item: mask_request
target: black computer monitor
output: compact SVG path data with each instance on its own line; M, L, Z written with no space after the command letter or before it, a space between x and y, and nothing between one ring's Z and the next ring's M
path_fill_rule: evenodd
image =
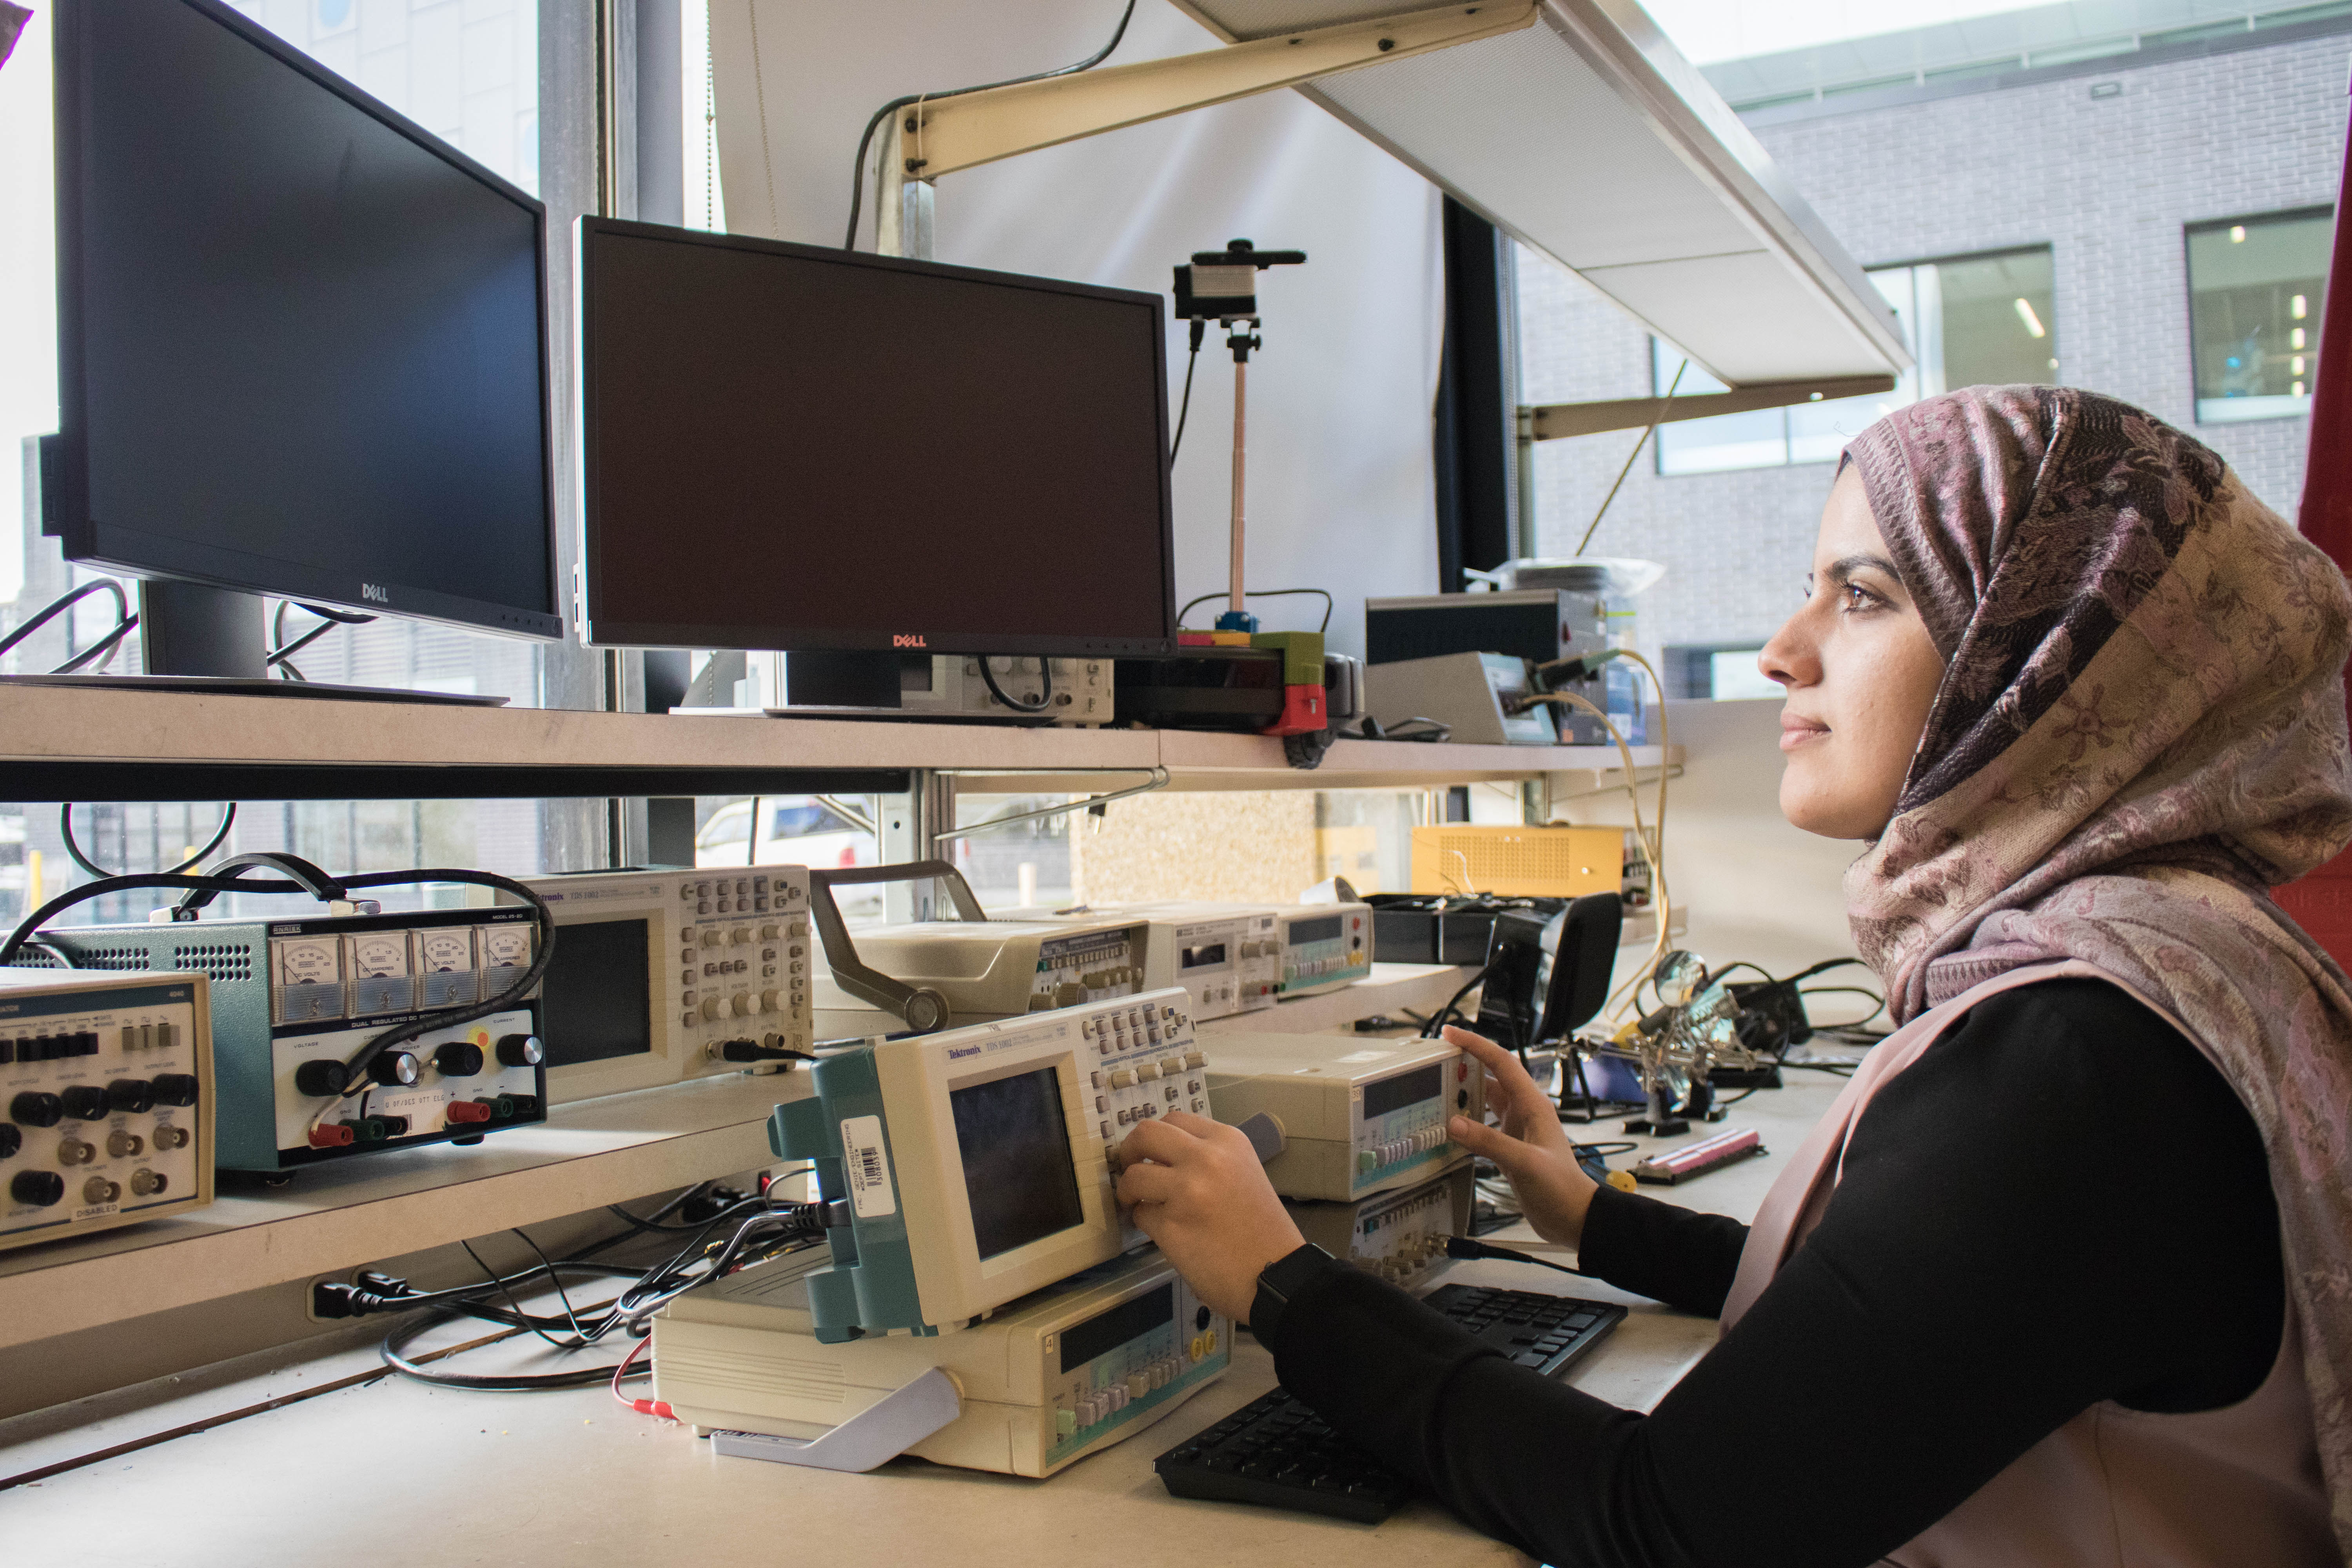
M919 649L969 654L1136 655L1171 652L1175 630L1167 434L1164 300L1156 294L628 222L583 217L579 226L585 616L591 642L633 646L803 651Z
M121 572L548 639L562 633L554 574L542 207L538 201L215 0L80 0L58 5L55 31L61 431L44 464L45 520L68 559ZM201 590L171 602L226 611L252 631L249 659L163 673L262 675L258 599L210 599ZM148 626L148 657L201 638Z

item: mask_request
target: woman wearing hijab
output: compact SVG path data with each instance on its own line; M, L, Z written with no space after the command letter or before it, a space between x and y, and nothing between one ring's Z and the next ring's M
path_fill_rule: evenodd
M1647 1415L1615 1408L1510 1363L1395 1289L1305 1247L1237 1132L1180 1115L1139 1130L1123 1147L1122 1199L1211 1304L1255 1326L1291 1392L1477 1527L1552 1563L1794 1568L2346 1563L2352 1549L2352 985L2267 895L2352 842L2343 671L2352 603L2342 574L2196 441L2128 405L2067 388L1975 388L1920 402L1869 427L1850 447L1825 510L1807 599L1760 658L1784 689L1782 809L1799 827L1865 844L1845 879L1853 939L1884 982L1896 1022L1779 1178L1752 1227L1593 1184L1578 1168L1552 1107L1509 1054L1460 1030L1447 1036L1486 1063L1508 1107L1499 1130L1454 1121L1453 1134L1507 1173L1535 1228L1615 1285L1723 1321L1722 1340Z

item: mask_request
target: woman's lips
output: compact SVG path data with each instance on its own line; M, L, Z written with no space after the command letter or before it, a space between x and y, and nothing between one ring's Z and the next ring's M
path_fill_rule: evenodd
M1830 734L1828 727L1803 716L1784 713L1781 720L1780 749L1785 752L1792 752L1803 744Z

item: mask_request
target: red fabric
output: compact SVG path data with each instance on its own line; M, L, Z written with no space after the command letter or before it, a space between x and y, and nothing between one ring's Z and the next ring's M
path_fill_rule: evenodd
M2343 222L2347 201L2352 201L2352 142L2348 142L2326 304L2323 308L2317 370L2310 418L2305 483L2297 517L2298 529L2347 572L2352 572L2352 301L2336 310L2337 276L2352 285L2352 226ZM2352 969L2352 850L2274 892L2278 904L2340 963Z

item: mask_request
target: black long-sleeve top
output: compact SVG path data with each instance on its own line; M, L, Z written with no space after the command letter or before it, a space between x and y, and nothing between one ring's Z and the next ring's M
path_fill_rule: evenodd
M2041 1438L2101 1400L2156 1413L2214 1409L2248 1396L2266 1377L2282 1342L2284 1284L2277 1212L2259 1132L2231 1089L2192 1044L2116 987L2070 978L2026 985L1985 1001L1875 1095L1859 1121L1822 1220L1738 1322L1647 1415L1618 1408L1509 1363L1396 1288L1335 1261L1292 1295L1273 1345L1281 1382L1352 1439L1485 1531L1560 1568L1828 1568L1871 1563L1933 1523ZM1612 1283L1696 1314L1720 1315L1748 1232L1737 1222L1603 1187L1593 1201L1580 1241L1580 1266Z

